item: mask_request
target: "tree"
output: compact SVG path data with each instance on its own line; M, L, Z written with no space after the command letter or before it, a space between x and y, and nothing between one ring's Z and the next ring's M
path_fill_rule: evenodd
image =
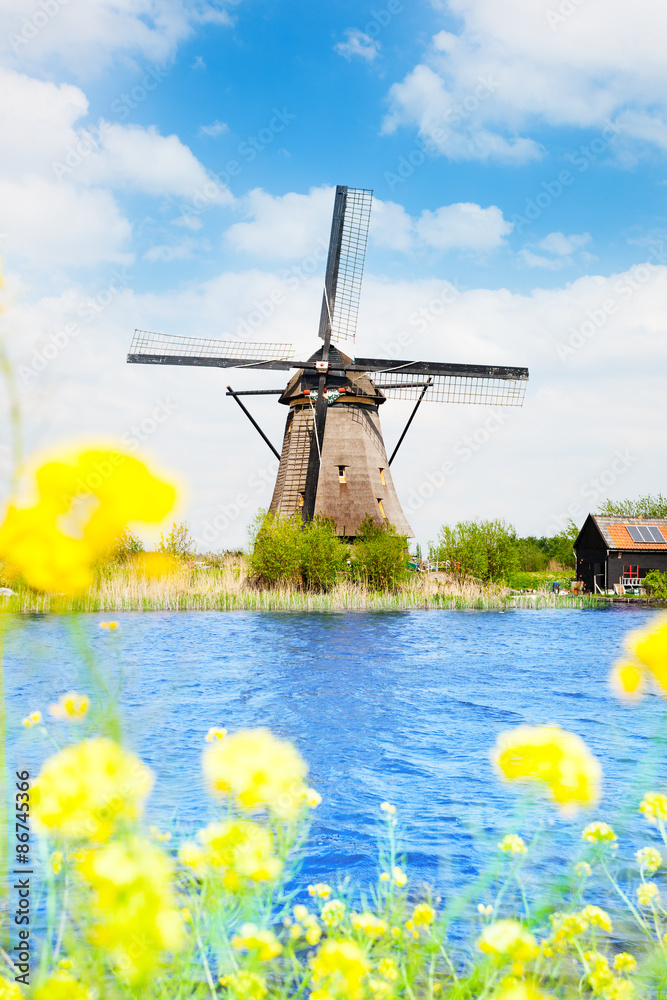
M608 516L647 517L667 517L667 498L660 493L653 495L644 495L633 500L629 499L620 501L605 500L599 507L597 513Z
M348 546L337 537L335 522L317 515L312 521L305 523L297 513L287 516L259 511L251 528L252 550L250 560L252 571L258 582L266 586L288 585L297 586L303 585L314 590L327 590L334 585L345 569L348 555Z
M656 570L650 570L644 579L644 585L647 595L657 600L667 600L667 574Z
M189 524L186 522L177 523L173 522L172 527L167 535L161 534L161 540L157 550L161 553L171 555L185 559L194 554L196 544L189 531Z
M352 577L370 588L378 590L395 590L407 577L409 572L407 568L407 536L399 534L395 526L386 521L377 525L370 514L366 514L358 530L352 551L351 566Z
M474 578L484 581L499 582L508 578L518 567L518 542L515 530L512 526L501 520L488 521L478 519L457 523L453 528L442 526L436 544L431 543L429 547L431 560L445 564L452 575L459 581Z

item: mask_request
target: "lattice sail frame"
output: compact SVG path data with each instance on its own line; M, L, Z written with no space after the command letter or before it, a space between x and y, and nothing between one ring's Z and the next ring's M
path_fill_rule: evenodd
M252 360L291 360L296 353L291 344L243 342L180 336L171 336L156 332L140 330L135 330L129 351L129 355L166 356L209 359Z
M369 377L373 379L375 386L391 399L418 400L429 379L433 381L426 391L423 401L468 404L496 405L522 407L524 400L528 379L506 379L476 376L430 375L410 375L388 372L375 373L369 372Z
M362 281L369 226L373 192L367 189L348 188L347 193L341 241L341 250L331 326L331 340L355 340Z

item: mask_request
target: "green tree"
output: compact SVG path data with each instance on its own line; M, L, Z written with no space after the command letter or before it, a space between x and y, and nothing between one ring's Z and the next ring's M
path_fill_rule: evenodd
M161 540L157 550L164 554L168 554L185 559L193 555L196 549L196 544L189 531L189 524L186 522L177 523L173 522L172 527L167 535L161 533Z
M310 588L318 590L328 590L334 585L345 570L349 553L348 546L337 537L335 521L318 515L311 521L303 526L301 534L301 570L304 582Z
M431 560L445 564L452 575L459 581L474 578L484 581L499 582L508 578L518 567L518 542L515 529L502 520L488 521L478 519L456 523L455 527L442 526L436 543L429 546Z
M395 590L408 576L407 561L407 536L399 534L395 526L386 521L381 524L376 524L370 514L366 514L358 530L352 550L351 567L351 574L354 579L373 589L380 590Z
M653 495L644 495L633 500L629 499L620 501L606 500L598 507L598 514L610 516L645 517L667 517L667 498L660 493Z
M251 570L259 584L266 586L291 585L296 586L303 585L315 590L326 590L333 586L344 571L348 556L348 546L337 537L335 522L317 515L311 522L305 523L297 513L288 516L260 511L256 517L251 528L252 549L250 559Z
M651 570L646 575L644 582L644 586L649 597L659 600L667 600L667 574L656 570Z

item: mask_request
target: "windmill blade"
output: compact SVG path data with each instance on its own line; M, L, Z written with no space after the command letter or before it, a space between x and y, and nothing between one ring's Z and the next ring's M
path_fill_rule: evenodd
M294 349L288 344L251 343L179 336L170 336L152 331L135 330L127 358L128 363L161 364L188 366L265 368L271 370L288 370L294 365L288 360L294 356Z
M390 398L417 400L428 379L433 381L424 397L424 401L487 405L522 406L529 377L528 369L516 367L451 364L446 363L362 358L356 358L354 364L373 376L375 385Z
M337 186L336 193L320 323L320 337L325 340L329 330L332 340L355 339L373 192L369 190Z

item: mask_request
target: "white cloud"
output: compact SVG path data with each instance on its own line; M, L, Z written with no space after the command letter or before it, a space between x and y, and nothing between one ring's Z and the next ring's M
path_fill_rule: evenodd
M288 193L282 196L273 196L260 189L251 190L243 202L246 216L253 221L240 222L230 226L225 235L226 241L237 250L266 259L294 259L312 254L320 245L328 246L333 200L333 189L329 187L310 188L309 194Z
M67 0L47 0L40 4L28 5L22 0L4 0L0 9L0 36L4 43L3 59L11 65L33 68L51 62L81 76L94 76L121 54L162 64L172 55L178 45L191 34L194 25L204 23L230 24L229 15L207 0L90 0L84 3L71 3Z
M378 41L359 29L354 28L345 30L346 41L339 42L334 46L334 50L349 61L355 57L359 57L368 61L373 61L379 53L380 45Z
M573 253L580 251L580 259L587 262L596 259L589 253L580 249L592 241L589 233L575 234L566 235L561 232L552 232L532 246L553 255L548 257L534 253L531 249L525 248L520 251L518 255L524 265L530 267L539 267L550 270L559 270L574 263Z
M187 237L186 239L177 244L173 244L157 245L152 247L143 255L145 259L151 262L161 261L168 262L175 260L183 260L191 257L197 245L197 241Z
M199 135L214 138L229 131L229 127L228 124L216 120L209 125L204 125L200 126Z
M438 208L435 212L424 211L416 223L416 233L421 242L437 250L466 249L483 252L495 249L502 245L505 236L511 232L513 225L505 220L501 210L495 206L484 208L474 203L460 203Z
M567 236L558 231L550 233L537 243L538 247L559 256L565 256L570 255L573 251L586 245L591 242L591 237L589 233L575 234L571 234Z
M603 129L606 119L619 119L626 136L665 147L667 143L667 68L662 41L667 30L667 8L650 0L636 0L630 17L624 0L588 0L580 4L554 4L552 0L452 0L447 11L461 19L459 34L443 31L435 35L422 62L390 90L391 108L384 127L391 132L401 125L416 126L437 150L453 159L523 160L537 155L540 147L524 132L541 123Z

